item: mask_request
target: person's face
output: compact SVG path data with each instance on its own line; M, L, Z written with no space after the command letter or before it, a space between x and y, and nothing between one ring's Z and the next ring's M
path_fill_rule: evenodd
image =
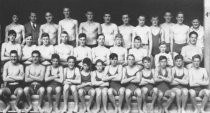
M119 60L115 57L116 58L110 59L110 61L112 66L116 66L118 61Z
M11 55L10 53L10 60L13 64L17 63L18 57L16 53L12 53Z
M170 12L166 12L164 16L165 21L167 22L171 22L172 16L172 15Z
M198 19L194 19L192 22L193 29L194 28L198 28L200 25L200 23Z
M30 21L34 23L36 22L37 18L36 13L31 13L29 19L30 17Z
M175 65L178 67L182 67L183 65L183 60L182 59L179 59L175 60Z
M161 67L164 68L167 66L167 60L165 59L163 59L159 61Z
M51 60L53 68L54 67L58 67L59 63L59 60L56 58L55 58Z
M161 53L165 53L166 51L166 45L160 45L159 48Z
M133 56L129 56L127 60L128 64L128 66L133 66L135 62L135 58Z
M151 62L146 60L143 61L144 68L149 69L151 66Z
M193 61L193 65L195 68L199 68L200 64L200 59L198 58L194 58Z
M12 21L15 23L17 23L19 19L17 15L13 15L12 17Z
M45 15L46 20L48 23L52 22L53 19L53 15L49 12L48 11Z
M9 40L12 42L15 42L16 34L10 34L9 36Z
M100 62L99 61L96 65L96 68L98 72L102 72L103 70L103 64Z
M154 18L154 16L151 20L151 22L153 26L157 26L158 25L158 21L159 21L157 17Z
M138 20L139 24L139 25L143 26L145 23L145 17L143 16L139 16Z
M81 37L80 40L80 45L83 46L84 46L86 42L86 38L85 37Z
M118 37L115 39L115 42L116 46L121 46L122 44L122 39Z
M182 24L184 20L184 15L182 14L178 14L176 18L177 22L177 23Z
M75 63L74 59L70 59L66 62L68 63L68 67L71 69L73 69L75 65Z
M68 8L64 8L63 11L64 16L67 18L70 16L70 9Z
M83 64L83 67L84 71L88 71L89 70L89 66L87 64Z
M193 34L192 34L189 39L189 41L192 45L196 45L197 39L197 35Z
M42 37L43 45L49 45L49 37L45 36L47 37Z
M28 36L26 39L26 45L30 46L31 44L32 46L32 36Z
M141 41L139 40L135 40L134 43L134 47L136 48L140 48L141 46Z
M104 17L104 22L106 23L110 23L111 19L111 15L109 14L105 14Z
M98 44L102 46L103 46L105 41L105 37L102 35L98 37Z
M123 24L128 24L130 19L128 15L126 14L127 15L123 15L122 18Z
M62 33L61 36L61 41L62 43L66 43L68 38L68 35L64 33Z
M90 12L90 11L86 13L87 20L93 20L93 12Z
M34 64L35 64L39 63L40 59L40 58L39 54L35 53L33 54L32 55L32 60Z

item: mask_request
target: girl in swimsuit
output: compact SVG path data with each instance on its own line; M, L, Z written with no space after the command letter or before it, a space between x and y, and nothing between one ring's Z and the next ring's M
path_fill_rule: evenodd
M109 82L106 82L102 81L103 76L105 76L104 66L104 62L102 60L98 59L97 61L96 59L96 69L98 70L93 71L92 78L91 78L93 82L94 88L95 86L96 96L96 113L98 113L100 111L101 99L103 102L104 104L104 99L102 99L102 92L107 92L108 88L107 87L109 86ZM103 106L105 110L103 111L107 111L107 110L106 106ZM108 99L105 99L105 102L107 102L106 100ZM103 98L105 98L104 95Z
M82 113L88 111L86 112L90 112L90 108L95 95L95 91L92 85L92 81L93 82L91 78L92 78L92 64L91 59L87 58L84 58L82 62L83 65L81 71L80 70L81 78L81 84L76 87L80 90L78 90L79 96L80 99L82 104L81 108L83 108L82 111ZM85 95L89 95L90 96L87 107L86 105L85 98Z
M124 93L125 89L121 84L122 74L122 65L119 65L118 62L118 55L115 53L111 53L109 57L109 58L111 65L109 65L105 67L105 71L106 75L101 79L104 81L108 81L109 83L108 96L114 108L115 112L119 111L117 112L121 113L122 111L122 105L124 97ZM119 95L119 106L117 106L115 99L116 94L117 95ZM106 99L106 95L105 97L106 92L103 92L104 96L103 95L104 99ZM104 102L105 106L104 104L105 107L107 103L105 102Z
M188 70L184 67L183 62L183 57L182 55L178 55L176 56L175 57L175 67L172 68L172 75L173 79L171 84L173 88L172 89L176 94L176 101L178 109L178 112L176 113L185 113L185 109L188 97L188 91L187 87L188 83Z
M80 73L79 68L75 67L76 59L74 56L69 56L67 59L67 61L68 67L64 68L64 84L63 93L64 103L63 112L67 112L68 108L68 103L69 91L71 91L72 95L73 95L75 104L73 112L78 112L78 96L77 87L75 87L79 84L81 84L81 77Z
M123 75L122 84L125 84L126 89L125 92L125 97L127 105L128 106L127 109L126 113L130 113L131 109L131 101L132 95L135 95L137 97L137 101L138 109L139 113L142 113L143 112L141 106L142 103L141 90L139 87L139 84L141 80L141 72L138 71L140 71L138 66L136 65L135 64L135 58L133 54L129 54L131 55L128 55L127 60L128 62L128 66L125 66L123 69Z
M142 79L139 85L141 86L142 95L143 101L143 108L147 110L148 106L147 108L147 96L150 95L152 96L151 109L149 110L153 112L152 113L154 112L154 104L157 98L158 90L155 86L154 88L155 81L154 80L154 76L155 70L151 68L151 58L149 57L144 57L142 60L144 68L142 71ZM145 112L147 112L146 110Z

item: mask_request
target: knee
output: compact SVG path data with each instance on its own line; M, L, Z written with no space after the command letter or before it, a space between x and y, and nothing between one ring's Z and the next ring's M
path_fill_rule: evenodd
M71 91L74 92L78 91L77 90L76 86L74 85L71 86Z
M29 94L30 88L29 87L25 87L24 90L24 92L27 96Z
M119 89L119 93L120 95L124 95L125 91L125 87L124 89L123 87Z
M143 87L142 90L142 92L144 95L148 93L148 89L145 87Z
M108 90L109 89L105 88L103 90L102 88L102 93L103 95L107 95Z
M180 96L181 94L181 90L180 89L176 89L175 92L177 96Z
M65 84L63 89L64 91L68 91L69 89L69 85L67 84Z
M97 96L100 96L102 92L101 89L97 88L95 91Z
M142 96L141 95L141 90L140 89L136 89L135 91L135 95L138 97Z
M89 90L89 94L90 96L94 96L95 95L95 91L96 90L93 89Z
M40 87L39 89L39 93L43 95L45 92L45 88L44 87Z
M170 97L171 98L175 98L176 94L173 92L171 92Z
M79 96L83 96L84 94L84 90L83 89L79 89L78 92Z
M113 89L109 88L111 89L108 89L108 93L109 97L111 95L113 95Z
M188 90L187 89L183 89L182 91L182 95L187 96L188 94Z
M17 91L17 95L23 95L23 93L24 93L22 88L19 88Z
M195 90L190 89L189 92L189 93L191 97L195 97L196 95L196 94Z
M132 92L130 89L126 89L125 93L126 97L127 97L131 96Z
M52 87L47 87L47 93L50 94L51 94L52 90Z
M55 88L56 93L60 93L62 89L60 86Z
M153 88L153 93L157 95L158 93L158 89L157 88Z
M163 97L163 92L159 91L158 93L158 97L161 98Z

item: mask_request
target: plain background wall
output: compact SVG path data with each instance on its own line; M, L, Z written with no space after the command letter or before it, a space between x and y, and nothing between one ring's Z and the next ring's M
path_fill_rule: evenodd
M42 24L46 22L45 21L44 15L46 11L52 12L54 16L54 22L56 23L63 18L62 9L64 6L69 7L72 11L71 16L81 22L86 20L84 13L88 10L92 10L95 14L95 21L102 23L103 21L103 16L104 12L111 12L112 16L112 21L118 25L122 24L121 20L121 16L124 12L130 14L131 20L131 24L135 26L137 25L137 17L141 14L147 15L147 20L146 24L151 26L150 19L150 15L159 15L160 19L160 23L162 23L163 19L162 17L165 11L169 10L175 15L179 11L183 11L185 14L185 24L191 25L191 19L195 17L199 17L202 23L203 21L203 0L0 0L0 23L2 27L2 40L4 40L4 32L5 26L11 23L11 18L12 14L17 13L19 16L19 21L22 25L28 22L28 16L31 10L37 12L38 16L38 23ZM175 19L172 20L175 22Z

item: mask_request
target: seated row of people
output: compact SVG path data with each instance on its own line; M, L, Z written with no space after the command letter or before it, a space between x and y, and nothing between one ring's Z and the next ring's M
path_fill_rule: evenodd
M153 70L150 56L142 58L143 69L138 66L135 62L135 57L132 53L127 56L127 65L123 67L122 65L118 63L118 55L114 53L109 54L110 65L105 66L102 60L98 59L95 64L96 70L93 70L93 65L90 58L84 58L82 61L82 67L78 68L76 65L76 57L70 55L67 59L68 66L64 68L60 64L60 56L54 53L51 57L51 64L46 67L40 63L41 57L41 53L35 49L31 55L33 64L27 65L24 72L24 66L18 62L18 55L17 51L13 50L10 53L10 61L6 62L3 69L3 82L4 84L0 91L1 98L7 105L4 111L5 112L9 111L10 105L8 100L11 94L15 94L17 96L15 104L15 108L18 113L22 111L18 106L24 94L25 96L29 107L24 110L28 113L32 110L32 101L31 97L34 93L39 95L38 111L42 113L44 112L42 105L46 90L49 103L49 112L52 112L53 108L52 94L55 93L56 97L55 108L56 113L60 111L59 102L60 104L61 92L63 88L63 94L64 106L61 111L66 112L70 109L68 106L68 100L70 91L74 98L75 106L72 112L78 112L79 108L81 112L90 112L94 101L96 98L96 112L100 112L100 107L103 102L103 110L107 113L108 109L107 108L108 98L114 107L114 111L122 113L122 108L126 108L125 113L131 113L131 100L132 96L136 96L139 113L147 112L148 108L147 103L148 95L152 96L151 112L154 112L157 105L159 111L163 111L168 113L168 109L175 98L176 98L178 109L178 113L185 113L185 109L188 98L188 93L190 94L190 98L195 109L195 113L201 112L204 113L205 107L210 96L210 92L207 88L209 82L209 78L205 68L200 67L201 58L199 54L192 57L192 68L186 69L183 65L183 61L184 59L182 55L175 56L175 66L173 67L167 66L167 56L161 56L158 58L160 65ZM201 106L199 108L195 98L196 96L203 97ZM86 105L85 94L90 96L88 103ZM116 103L115 96L119 95L119 104ZM77 106L81 100L81 107ZM167 99L165 103L163 97ZM126 104L122 103L125 99Z
M24 63L25 64L31 64L32 60L31 59L31 55L30 55L33 50L40 50L42 59L41 60L43 65L48 66L46 65L50 65L50 56L55 53L59 54L61 58L61 64L65 66L67 65L67 61L66 60L68 56L75 56L77 59L77 63L80 63L85 58L87 57L91 59L95 64L96 60L100 59L108 65L110 63L109 61L109 57L110 53L115 53L117 54L119 58L118 63L124 65L128 64L126 58L128 54L132 54L135 56L137 64L142 64L142 58L146 56L152 57L152 54L153 54L154 62L155 67L159 66L159 56L163 55L167 57L168 59L168 65L172 66L174 65L173 60L174 56L178 55L176 54L178 53L167 53L167 45L164 41L159 44L159 53L155 54L149 53L149 51L142 46L142 41L140 37L138 36L137 35L134 39L134 47L128 50L122 46L123 42L123 39L121 34L117 34L115 38L115 46L110 48L106 48L105 44L104 46L105 38L103 34L99 35L97 40L98 42L98 46L93 48L92 49L86 46L86 35L83 33L80 34L79 37L80 46L79 46L75 48L67 43L67 39L68 35L67 32L62 32L61 35L61 44L60 44L56 46L50 45L49 40L49 36L46 32L42 34L43 45L41 46L32 45L32 36L30 35L26 37L26 45L22 47L21 46L20 44L16 44L14 39L16 35L15 31L10 30L9 35L10 41L7 43L3 43L2 47L1 56L1 60L5 62L9 60L9 54L11 50L17 50L20 61ZM191 59L195 54L199 54L203 60L203 56L202 49L196 45L198 34L195 32L190 32L189 37L189 44L183 47L181 53L183 55L185 64L190 68L192 65L192 59Z

